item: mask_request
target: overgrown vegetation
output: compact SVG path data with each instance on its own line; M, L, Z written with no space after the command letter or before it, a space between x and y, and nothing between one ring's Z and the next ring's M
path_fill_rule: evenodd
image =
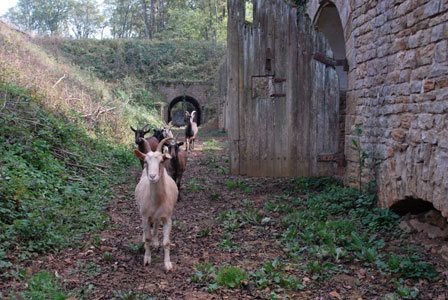
M58 56L67 58L73 63L84 69L92 71L100 78L112 82L116 82L125 78L136 79L142 83L183 81L188 82L211 81L215 75L225 55L225 45L210 42L184 41L180 40L166 41L112 40L87 40L43 39L41 44Z
M50 55L34 43L25 35L9 28L4 24L0 22L0 81L7 84L22 87L27 95L38 100L41 106L50 111L57 112L67 120L82 127L94 137L112 139L116 142L121 143L131 142L133 137L129 132L129 126L134 125L138 121L152 125L160 125L161 121L154 109L132 100L134 96L127 91L112 84L107 84L87 69L82 71L77 67L63 62Z
M366 273L387 276L389 281L394 282L397 288L391 299L406 298L413 299L420 291L408 285L414 280L427 280L433 282L440 278L437 270L416 247L407 247L406 235L397 227L401 217L388 210L382 210L375 207L373 195L361 192L354 188L344 187L340 181L330 178L294 178L291 182L292 189L264 204L265 211L256 208L247 199L242 201L247 210L224 210L214 220L223 230L218 247L228 252L242 253L245 246L235 244L234 237L241 232L245 234L260 230L264 235L280 220L282 229L264 240L277 240L276 246L280 254L275 260L265 262L254 271L246 270L236 266L224 266L220 268L211 264L199 265L191 281L205 285L210 292L223 288L245 288L260 296L278 299L285 297L285 291L297 292L312 288L311 282L319 282L330 280L334 275L351 273L348 266L356 265ZM398 238L404 240L400 248L387 248L387 242ZM239 185L232 182L228 188L235 188ZM265 294L265 289L271 293Z
M57 251L68 246L77 246L84 233L104 229L107 225L108 219L102 209L112 195L111 185L120 181L120 172L134 162L130 152L124 147L116 146L112 147L107 141L92 139L80 128L74 124L66 121L39 106L39 102L27 95L26 91L16 86L0 82L0 93L5 101L1 103L0 120L0 142L2 146L0 150L0 262L1 274L5 277L12 276L26 260L37 254Z

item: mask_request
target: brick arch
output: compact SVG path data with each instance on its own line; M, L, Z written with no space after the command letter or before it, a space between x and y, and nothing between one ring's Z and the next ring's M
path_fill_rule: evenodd
M198 126L200 126L202 118L201 119L202 114L201 107L200 103L193 97L186 95L179 95L172 100L170 101L168 111L168 122L172 121L172 117L171 113L172 109L176 104L185 100L187 102L193 105L196 111L196 117L195 121L197 122Z

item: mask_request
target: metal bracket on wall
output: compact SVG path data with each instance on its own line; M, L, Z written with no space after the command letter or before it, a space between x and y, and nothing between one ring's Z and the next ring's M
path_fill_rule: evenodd
M271 72L272 68L271 63L272 57L271 48L267 48L266 51L266 59L265 68L267 72Z
M339 168L340 167L344 167L346 163L345 156L343 153L336 153L334 154L326 154L318 155L317 157L317 161L320 162L337 162Z
M316 53L314 54L313 55L313 59L322 63L328 66L330 66L334 68L336 66L343 66L345 72L349 70L348 62L347 59L337 60L330 58L320 53Z

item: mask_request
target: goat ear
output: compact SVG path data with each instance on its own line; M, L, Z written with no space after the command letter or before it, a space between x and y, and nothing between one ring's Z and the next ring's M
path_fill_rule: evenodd
M131 126L130 125L130 129L134 132L137 131Z
M136 149L134 150L134 154L138 159L143 160L145 159L146 155L143 153Z
M167 160L171 159L172 157L170 154L166 153L164 153L163 156L163 162L165 162Z
M182 146L184 143L185 142L181 142L177 143L178 146Z
M143 135L144 135L150 132L151 131L151 127L149 130L145 131L144 131Z

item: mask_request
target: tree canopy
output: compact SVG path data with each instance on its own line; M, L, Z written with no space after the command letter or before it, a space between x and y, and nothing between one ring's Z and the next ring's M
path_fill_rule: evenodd
M10 9L3 17L11 25L20 30L46 36L54 36L71 37L76 39L89 38L104 38L173 39L206 40L215 41L226 39L226 0L220 0L105 0L100 3L96 0L19 0L16 6Z

